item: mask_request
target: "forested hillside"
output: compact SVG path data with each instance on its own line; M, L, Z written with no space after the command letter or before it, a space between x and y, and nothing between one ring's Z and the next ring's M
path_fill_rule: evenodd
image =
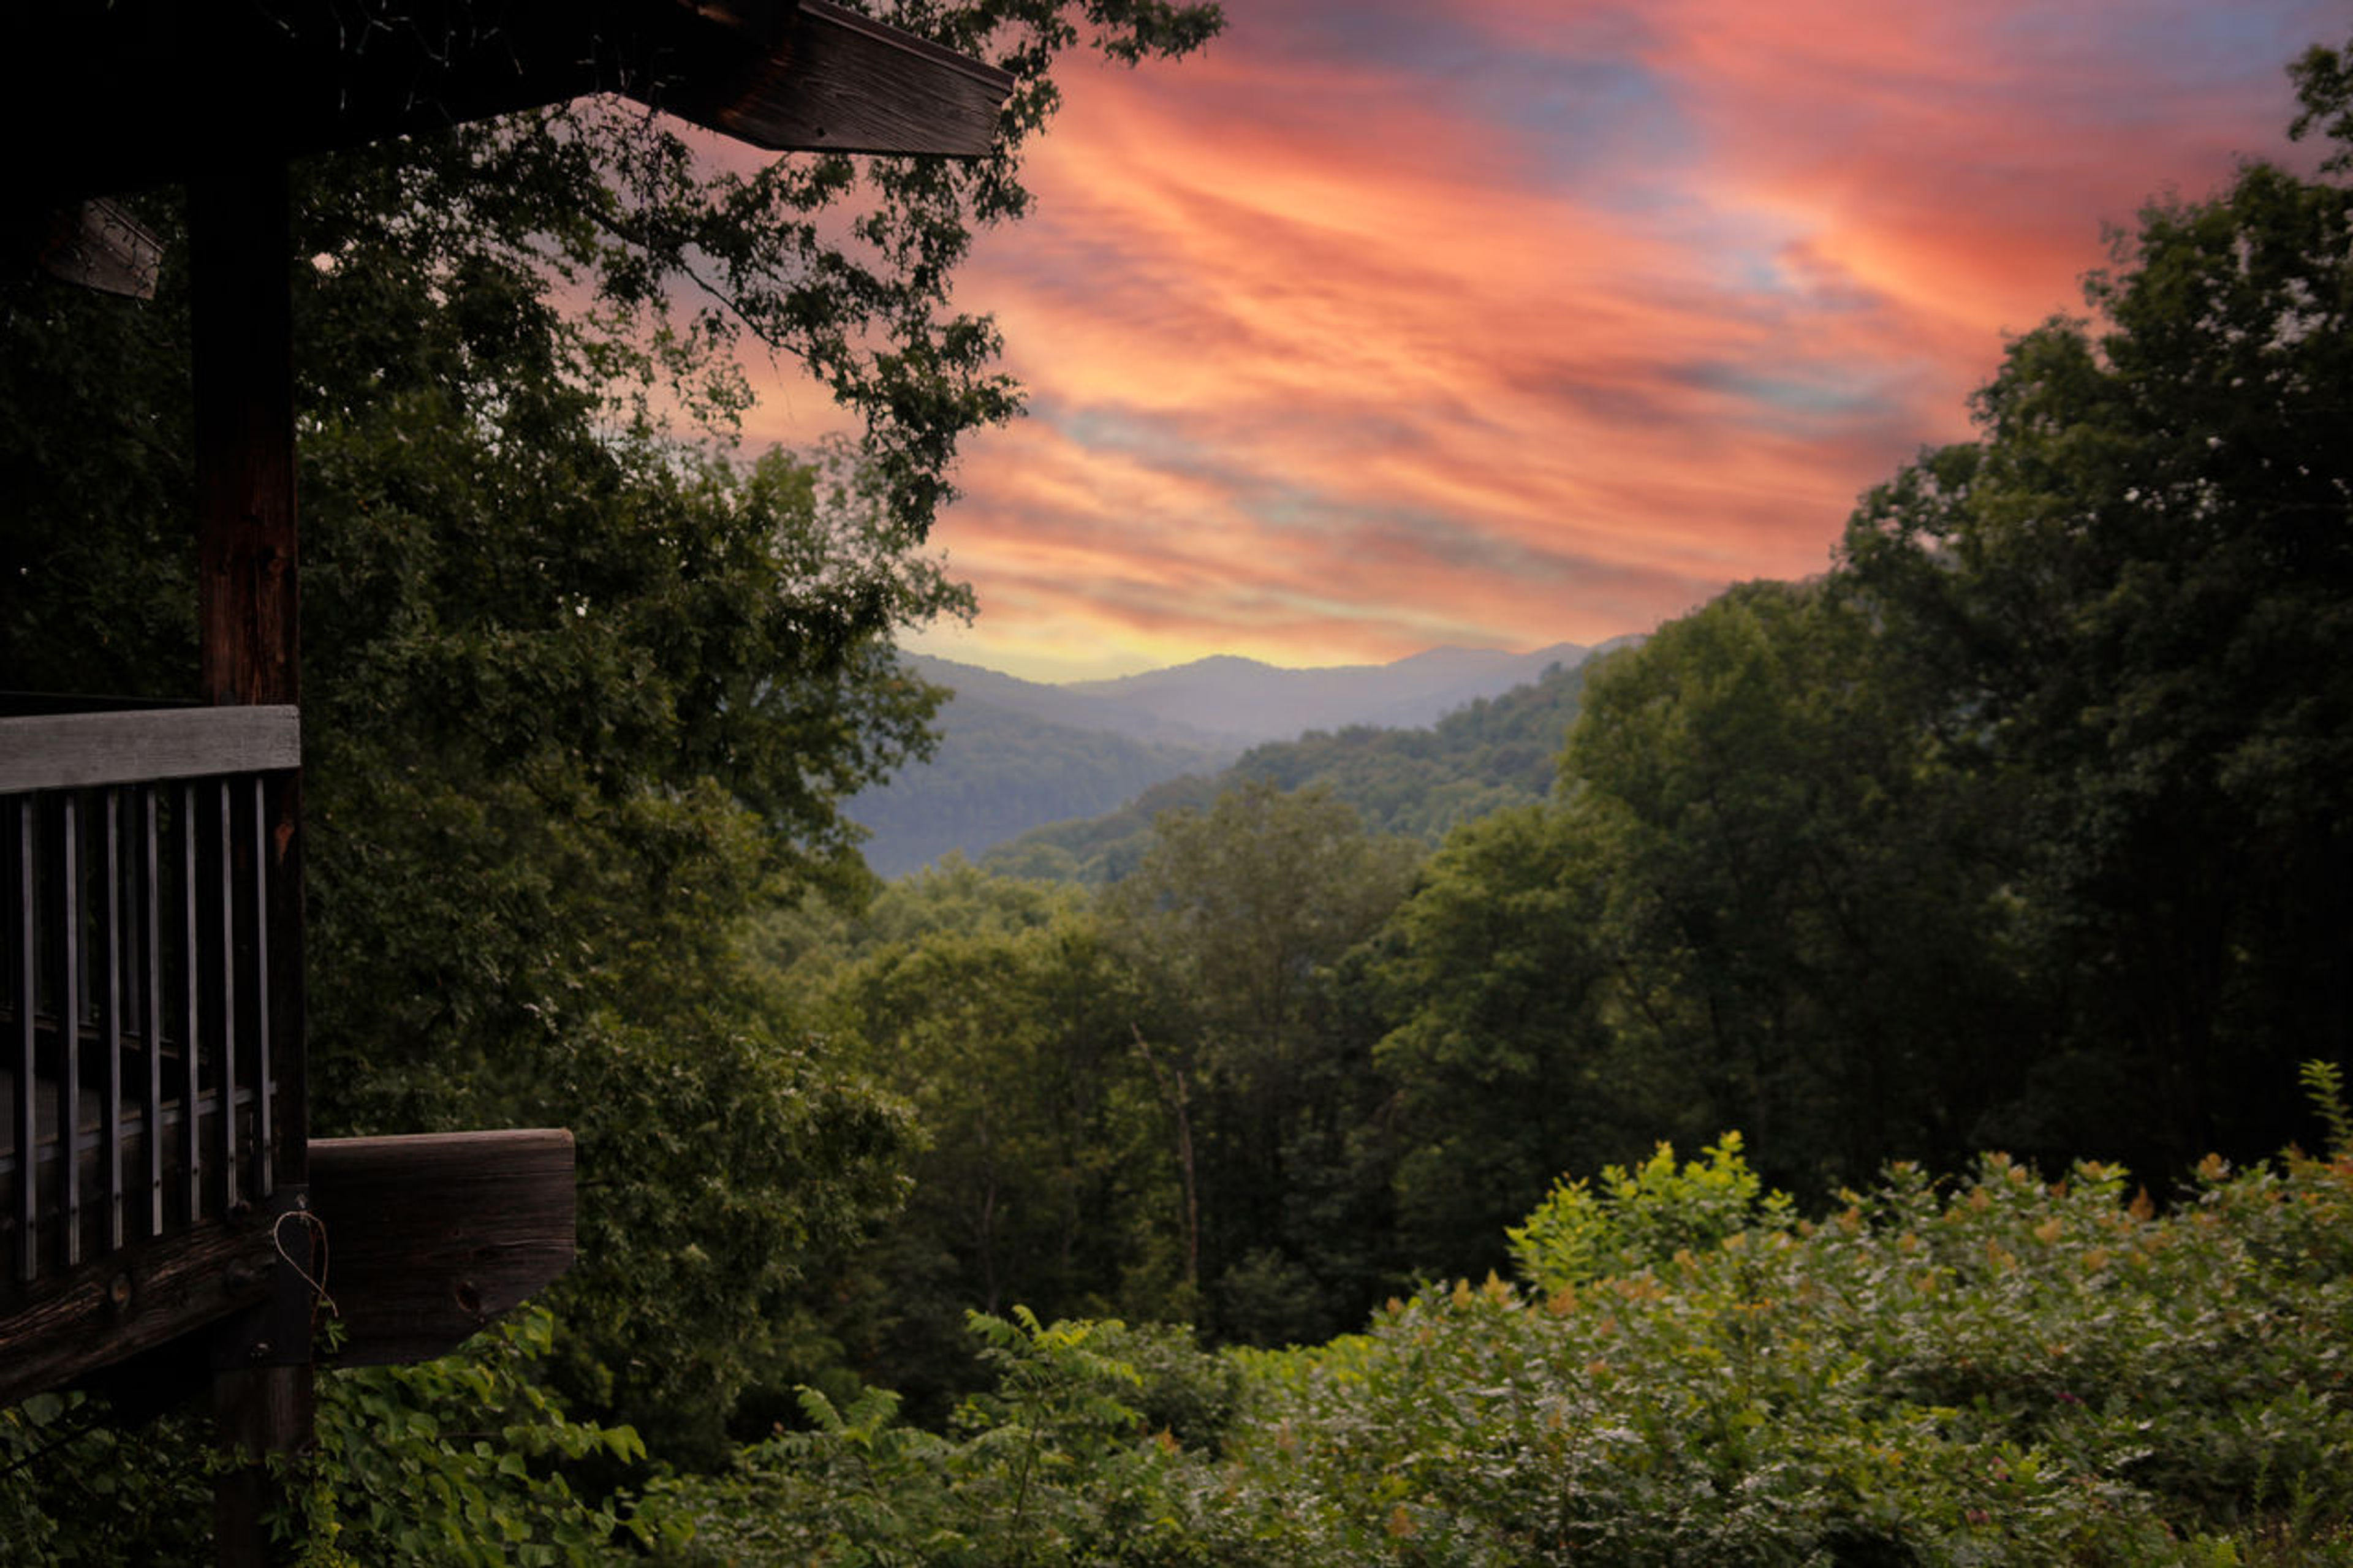
M614 437L523 265L471 226L509 193L462 141L404 190L471 248L453 254L350 205L384 170L340 163L304 197L318 245L354 265L306 270L304 310L343 324L311 367L322 640L315 787L318 1068L338 1127L562 1119L582 1132L583 1265L546 1305L447 1363L323 1379L321 1449L293 1468L284 1521L325 1562L1063 1564L2342 1564L2353 1561L2353 1122L2340 1068L2353 1002L2353 55L2316 49L2293 73L2327 153L2315 175L2253 163L2212 197L2152 205L2071 318L2012 340L1975 402L1975 436L1924 453L1860 500L1821 577L1743 584L1632 646L1415 735L1339 734L1264 750L1126 838L1063 848L1058 881L955 861L879 888L848 858L839 801L918 743L925 698L891 659L883 623L955 601L850 460L736 462ZM111 426L91 334L138 365L141 334L87 301L16 295L0 394L24 417L54 382L123 440L129 500L86 504L87 464L32 465L46 542L1 580L27 662L113 625L125 680L185 641L154 605L168 387ZM149 1425L73 1391L0 1413L0 1546L25 1563L185 1562L207 1468L182 1410ZM133 567L69 571L96 530ZM460 264L501 289L442 288Z
M1525 654L1457 647L1432 648L1390 663L1290 669L1226 654L1121 679L1077 682L1067 688L1191 730L1233 735L1249 742L1279 741L1310 730L1352 727L1408 728L1425 726L1453 709L1525 682L1555 664L1577 665L1593 649L1567 642Z
M1234 784L1255 779L1293 790L1312 784L1324 785L1374 830L1411 836L1434 844L1454 826L1503 806L1541 799L1552 786L1561 746L1577 714L1585 665L1547 668L1535 680L1493 698L1475 700L1426 728L1398 729L1356 726L1252 747L1222 773L1186 775L1154 786L1112 813L1034 829L981 858L985 865L1007 874L1103 884L1134 870L1145 853L1155 817L1170 809L1204 806Z
M1230 750L1134 739L1111 731L1057 724L957 695L943 706L941 742L927 762L909 767L887 784L868 789L847 804L846 812L871 834L860 852L875 873L887 879L912 872L954 852L981 852L1046 822L1091 817L1120 807L1168 779L1219 768L1230 758Z
M1240 658L1213 658L1118 680L1050 687L934 658L911 658L910 668L949 694L934 715L941 740L933 754L852 797L845 814L871 831L864 856L880 876L900 876L956 851L977 860L1024 833L1045 829L1034 859L1026 845L1007 862L1052 875L1103 880L1110 868L1132 865L1154 812L1176 804L1202 804L1216 792L1212 782L1245 748L1259 747L1254 773L1289 778L1330 777L1361 808L1429 837L1500 799L1541 793L1573 706L1547 714L1514 697L1501 713L1412 742L1377 739L1514 691L1520 674L1535 679L1555 663L1576 666L1588 651L1566 645L1533 656L1442 648L1385 665L1289 670ZM1309 729L1316 759L1302 766L1279 744ZM1484 754L1519 744L1517 756Z

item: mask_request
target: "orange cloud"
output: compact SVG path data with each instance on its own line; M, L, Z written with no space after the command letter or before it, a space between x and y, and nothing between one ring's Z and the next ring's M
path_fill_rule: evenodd
M1442 641L1525 647L1646 628L1739 578L1820 571L1854 497L1923 444L1965 434L1964 394L1994 367L2001 337L2076 302L2075 277L2104 260L2098 231L2167 184L2200 192L2228 174L2233 153L2272 150L2290 108L2280 64L2339 22L2306 0L2179 0L1933 7L1841 0L1624 0L1576 6L1517 0L1436 8L1387 0L1230 7L1230 31L1198 60L1132 72L1080 68L1030 168L1034 216L982 240L959 301L997 316L1034 415L974 441L937 539L981 596L976 628L927 645L1018 672L1094 674L1227 650L1302 664L1394 657Z

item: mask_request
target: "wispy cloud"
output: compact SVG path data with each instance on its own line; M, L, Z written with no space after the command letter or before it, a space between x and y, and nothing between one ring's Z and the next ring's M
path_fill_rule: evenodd
M1721 0L1490 0L1442 8L1392 0L1243 0L1206 57L1167 68L1074 71L1065 115L1037 150L1033 218L983 241L962 300L997 316L1034 414L975 443L938 540L981 595L976 630L933 645L1018 672L1096 674L1227 650L1302 664L1392 657L1443 641L1527 647L1646 627L1740 578L1820 571L1854 497L1922 444L1965 433L1964 400L2012 332L2077 303L2076 277L2104 260L2099 231L2166 186L2200 193L2228 175L2234 155L2275 151L2291 106L2281 67L2306 43L2343 35L2337 8L2296 0L2120 0L2064 5Z

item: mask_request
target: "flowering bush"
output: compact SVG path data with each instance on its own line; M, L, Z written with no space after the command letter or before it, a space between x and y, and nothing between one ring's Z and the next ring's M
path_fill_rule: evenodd
M1268 1560L1474 1563L2188 1563L2353 1562L2353 1420L2346 1381L2353 1314L2353 1159L2306 1160L2237 1173L2210 1160L2176 1211L2159 1217L2116 1169L2083 1165L2053 1184L1998 1155L1954 1187L1903 1165L1817 1225L1759 1206L1760 1224L1647 1261L1617 1242L1567 1254L1638 1262L1618 1272L1544 1278L1564 1252L1520 1245L1544 1281L1532 1290L1493 1279L1393 1302L1366 1333L1316 1350L1252 1358L1254 1400L1228 1458ZM1716 1195L1736 1192L1736 1145L1721 1146L1699 1172ZM1567 1229L1591 1233L1594 1213L1571 1200ZM1562 1216L1558 1192L1522 1237ZM1603 1191L1641 1199L1639 1177Z
M1104 1326L976 1319L1004 1380L948 1436L896 1427L888 1396L813 1407L819 1429L763 1444L724 1481L679 1481L650 1502L697 1523L707 1562L839 1563L1608 1564L2353 1564L2353 1157L2301 1158L2241 1172L2211 1159L2165 1215L2113 1167L2081 1164L2055 1183L1998 1155L1956 1183L1901 1164L1814 1222L1764 1194L1730 1137L1680 1169L1666 1150L1641 1168L1557 1190L1514 1238L1530 1282L1458 1283L1389 1303L1365 1331L1313 1349L1202 1355L1169 1340ZM1184 1437L1136 1413L1148 1398L1137 1365L1184 1408L1215 1413Z

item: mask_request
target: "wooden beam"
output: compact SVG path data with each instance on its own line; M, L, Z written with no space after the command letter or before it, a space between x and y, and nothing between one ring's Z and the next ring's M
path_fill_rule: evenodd
M802 0L781 44L760 51L739 51L734 71L714 66L668 85L655 104L765 149L985 156L995 143L998 111L1016 83L1009 74L824 0Z
M179 708L0 718L0 795L41 789L84 787L290 768L300 764L300 714L290 704L231 708Z
M216 141L189 190L191 317L197 504L199 693L216 706L292 705L299 697L299 615L290 270L293 264L285 154L265 144L242 146ZM252 863L224 870L264 885L260 857L279 861L278 886L291 894L269 900L254 936L265 971L232 1036L253 1050L263 1194L301 1190L307 1121L302 1021L300 770L288 776L246 851ZM265 1521L285 1484L263 1465L264 1456L299 1454L312 1439L309 1321L297 1306L270 1337L271 1363L225 1369L214 1381L216 1439L234 1461L216 1479L216 1550L220 1564L260 1564L272 1555Z
M29 1302L0 1321L0 1406L13 1403L200 1330L266 1300L271 1294L278 1254L267 1222L250 1219L219 1223L119 1252L36 1288Z
M286 157L416 133L601 92L620 93L766 148L985 155L992 143L997 110L1014 84L1007 74L822 0L407 0L396 25L358 25L336 0L111 0L105 4L37 4L0 22L0 45L12 58L41 62L0 96L0 131L14 146L40 149L11 168L10 188L30 205L0 217L21 222L81 198L197 177L226 160L268 153Z
M338 1364L411 1363L445 1353L564 1272L575 1259L575 1141L560 1128L313 1141L310 1146L311 1203L325 1228L331 1272L326 1282L346 1331Z
M405 1363L445 1353L561 1275L575 1259L575 1142L569 1131L540 1129L312 1141L308 1148L311 1180L305 1207L323 1229L323 1283L348 1331L339 1364ZM0 1321L0 1406L92 1374L110 1364L222 1326L285 1295L307 1304L311 1255L310 1224L259 1207L237 1218L125 1250L37 1288L27 1304ZM280 1332L266 1345L247 1335L228 1359L261 1371L303 1354L295 1336ZM263 1402L282 1405L288 1391L271 1379L239 1384ZM251 1435L241 1414L230 1422L240 1443ZM188 1353L204 1363L201 1341Z

